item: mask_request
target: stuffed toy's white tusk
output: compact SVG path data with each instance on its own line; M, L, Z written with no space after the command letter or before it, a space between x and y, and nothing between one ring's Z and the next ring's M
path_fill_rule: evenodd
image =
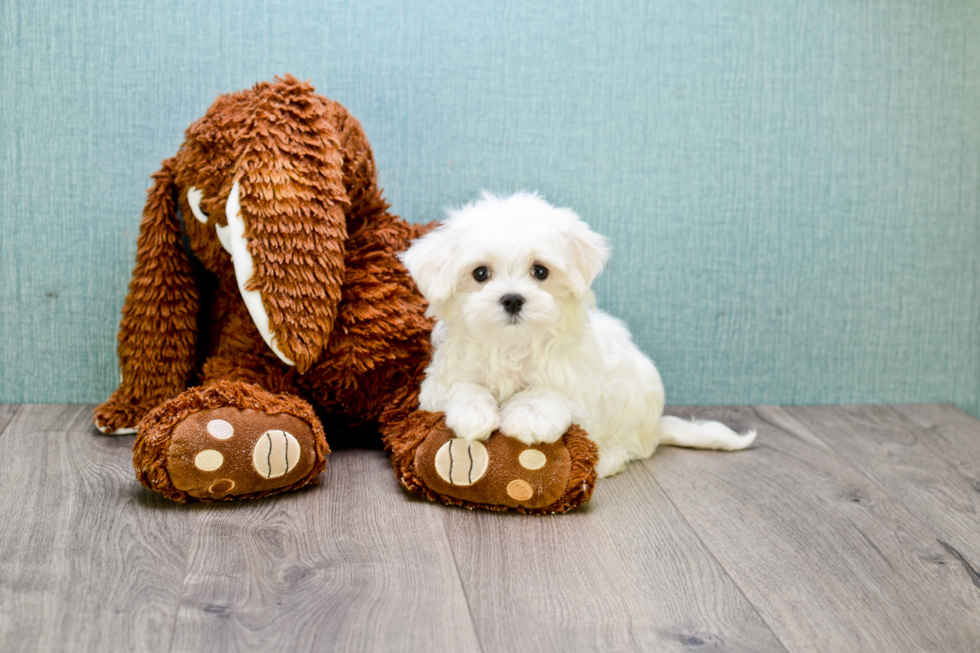
M217 224L215 228L217 236L222 247L227 253L232 254L230 226L223 227Z
M229 195L225 211L228 223L226 227L234 269L239 290L254 323L265 342L280 359L288 365L293 366L293 362L284 355L276 343L274 335L270 332L268 315L263 305L260 292L246 289L246 285L254 271L253 259L248 249L244 221L241 215L239 197L239 182L235 181ZM229 249L222 238L222 245ZM221 233L219 228L219 239L221 239Z
M137 433L137 428L120 428L113 431L109 431L108 428L101 424L100 422L96 421L95 424L98 430L104 434L111 435L128 435Z
M200 208L200 203L202 199L203 195L202 191L192 186L187 190L187 199L194 217L203 224L208 223L208 216L203 213Z

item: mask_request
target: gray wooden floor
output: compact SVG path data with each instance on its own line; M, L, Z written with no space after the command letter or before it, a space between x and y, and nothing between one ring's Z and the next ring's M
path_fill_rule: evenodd
M949 406L676 408L674 414L721 420L761 431L754 449L732 454L663 448L653 458L599 484L589 506L562 517L531 517L450 509L412 498L400 489L383 452L362 450L336 452L317 488L259 502L177 506L141 488L133 476L130 459L131 437L103 437L90 426L90 406L0 405L0 650L291 650L508 651L859 651L979 651L980 641L980 422Z

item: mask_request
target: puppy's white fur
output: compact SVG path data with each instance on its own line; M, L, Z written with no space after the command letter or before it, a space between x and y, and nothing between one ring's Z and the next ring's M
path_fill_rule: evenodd
M754 440L754 431L742 437L718 422L690 422L662 415L665 389L654 363L637 348L623 323L596 309L590 286L610 256L605 238L594 232L570 209L553 207L535 194L519 193L502 199L485 192L479 201L449 212L447 222L415 242L401 257L429 304L429 314L438 320L433 334L434 356L421 385L421 409L446 413L447 424L458 437L484 439L496 429L529 445L557 441L572 423L580 424L599 448L598 474L603 477L620 472L629 461L650 456L659 443L729 450L745 448ZM517 316L506 312L500 298L516 293L525 300ZM534 265L546 266L549 275L542 281L531 274ZM474 269L486 266L490 277L481 283L473 277Z

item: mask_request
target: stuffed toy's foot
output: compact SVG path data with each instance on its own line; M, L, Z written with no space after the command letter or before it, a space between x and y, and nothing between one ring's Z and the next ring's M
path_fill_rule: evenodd
M320 421L308 403L292 395L269 393L253 385L237 382L219 382L213 385L190 389L152 410L139 424L133 459L137 476L143 485L178 502L252 499L313 484L324 468L329 450Z
M532 514L549 514L566 512L588 501L593 491L596 478L597 448L579 427L573 425L560 440L554 443L529 446L496 431L485 441L458 439L446 425L443 414L416 411L395 429L388 429L387 444L392 453L392 463L404 488L429 499L450 505L499 511L510 510Z

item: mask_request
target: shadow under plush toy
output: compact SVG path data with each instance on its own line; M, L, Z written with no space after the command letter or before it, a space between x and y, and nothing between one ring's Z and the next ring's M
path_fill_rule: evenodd
M218 98L203 118L191 125L179 152L156 173L141 222L135 269L123 310L118 349L123 381L109 400L95 409L95 425L105 433L137 432L133 462L140 482L176 501L256 498L313 484L330 454L327 438L377 425L403 487L431 499L462 506L536 513L564 512L589 500L595 480L596 446L574 425L557 443L536 446L545 462L531 469L519 462L528 447L497 432L485 443L455 439L441 414L418 411L419 388L430 354L431 323L425 316L426 303L396 255L431 227L410 224L389 213L377 183L373 156L360 124L340 105L315 94L313 87L289 76ZM217 280L211 290L197 284L194 258Z

